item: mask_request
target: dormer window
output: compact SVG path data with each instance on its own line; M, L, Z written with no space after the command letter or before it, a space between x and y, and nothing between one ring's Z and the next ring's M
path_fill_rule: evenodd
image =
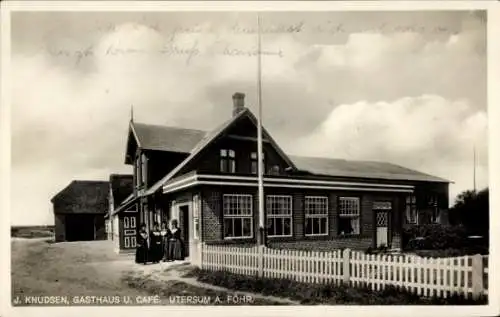
M220 152L220 171L224 173L235 173L236 168L235 163L235 152L234 150L226 149L221 149Z
M258 170L258 157L257 152L252 152L251 155L251 174L257 174ZM265 170L265 156L263 152L262 154L262 158L264 170Z

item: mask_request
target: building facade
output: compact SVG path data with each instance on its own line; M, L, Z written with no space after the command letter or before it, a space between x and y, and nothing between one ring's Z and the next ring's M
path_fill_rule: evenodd
M385 162L372 162L296 156L286 154L263 127L263 145L265 228L268 247L304 249L331 249L345 247L361 249L382 246L400 249L402 228L422 222L439 222L442 211L448 208L448 181L437 177ZM125 162L134 168L134 191L128 200L119 206L118 211L136 208L139 222L144 223L150 228L154 222L177 219L184 236L188 257L196 262L200 243L223 244L255 244L259 225L257 174L257 119L244 104L244 94L236 93L233 97L232 117L211 132L188 129L147 125L130 121Z
M55 242L70 241L78 241L101 240L106 239L105 224L104 218L107 210L107 198L108 182L99 181L75 180L52 198L53 209L55 222Z
M130 199L133 191L133 175L129 175L111 174L109 179L108 210L106 217L107 238L112 241L115 252L120 253L127 253L135 251L137 238L138 228L137 211L134 206L125 210L117 212L119 206L128 199Z

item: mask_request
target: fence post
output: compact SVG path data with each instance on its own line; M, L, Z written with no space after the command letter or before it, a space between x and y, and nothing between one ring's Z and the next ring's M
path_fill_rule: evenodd
M481 254L477 254L473 256L472 257L472 294L473 298L477 298L483 293L484 289L483 280L484 270L482 258Z
M350 249L346 248L348 249L344 249L343 254L343 283L345 284L349 284L350 276Z
M264 250L265 246L263 245L259 245L258 248L258 268L257 273L258 277L263 277L264 255Z

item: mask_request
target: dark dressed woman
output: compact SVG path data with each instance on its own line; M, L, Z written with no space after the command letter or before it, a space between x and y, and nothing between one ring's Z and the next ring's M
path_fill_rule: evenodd
M176 219L173 219L171 223L171 237L169 243L169 260L184 260L184 256L183 243L181 239L181 232L179 228L178 227L178 223Z
M162 238L158 223L154 221L153 229L151 232L150 237L151 241L150 254L150 258L153 263L159 263L163 256L162 242Z
M145 264L148 262L148 250L149 248L148 243L148 239L149 239L145 224L141 224L140 227L139 235L137 241L137 246L136 250L135 261L136 263Z
M162 260L165 261L169 261L169 252L168 248L169 244L169 241L171 237L171 233L167 226L167 222L163 221L161 225L161 229L160 232L162 239L162 256L163 254Z

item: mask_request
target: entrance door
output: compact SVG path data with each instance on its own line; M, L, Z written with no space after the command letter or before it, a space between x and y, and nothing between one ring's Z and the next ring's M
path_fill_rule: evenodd
M91 241L95 239L95 230L94 219L95 215L91 214L66 214L65 221L66 241Z
M136 216L134 215L127 215L123 216L123 237L124 241L123 248L126 249L131 249L136 247L137 227L136 220Z
M392 207L392 202L374 202L373 209L375 213L376 235L376 246L379 247L384 246L389 247L389 221L391 213Z
M184 249L184 255L185 257L189 257L190 242L189 235L189 207L188 205L184 205L179 207L179 227L181 231Z

